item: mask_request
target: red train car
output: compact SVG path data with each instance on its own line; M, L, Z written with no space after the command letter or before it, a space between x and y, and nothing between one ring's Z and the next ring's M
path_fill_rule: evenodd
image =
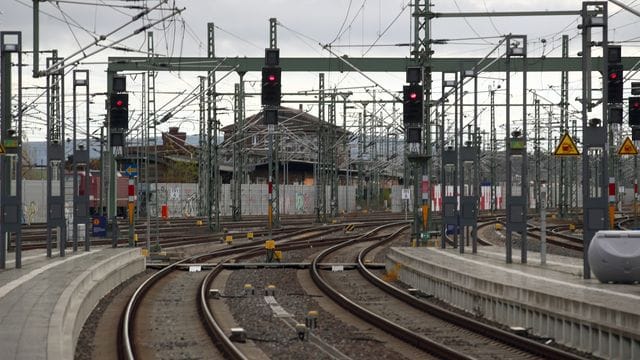
M116 196L117 216L123 216L127 213L128 197L128 178L118 171L116 174ZM90 172L90 193L89 193L90 209L91 214L95 214L99 212L100 202L100 177L97 172ZM84 181L85 173L80 171L79 176L80 185L79 190L80 194L84 193ZM105 194L105 198L102 202L103 211L106 212L108 194Z

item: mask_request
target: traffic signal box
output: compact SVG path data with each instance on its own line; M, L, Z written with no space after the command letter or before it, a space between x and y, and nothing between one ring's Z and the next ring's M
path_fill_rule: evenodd
M262 68L262 93L261 100L263 106L280 106L281 90L281 68L278 66L266 66Z
M610 104L619 104L623 102L623 70L621 52L621 46L609 45L608 50L607 77L607 85L608 91L607 102Z
M423 87L417 83L403 86L403 122L406 124L414 124L418 125L422 124L423 112Z
M640 97L629 97L629 125L633 127L640 127Z
M128 129L128 93L112 93L110 99L110 128L115 129Z

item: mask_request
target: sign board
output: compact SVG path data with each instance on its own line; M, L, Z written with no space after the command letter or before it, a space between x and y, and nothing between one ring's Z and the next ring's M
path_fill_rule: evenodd
M2 155L6 154L6 151L3 145L1 143L0 146L0 155Z
M632 141L629 137L626 137L624 141L620 147L618 151L618 155L638 155L638 150Z
M520 138L515 138L517 139L512 138L510 141L510 148L513 150L523 150L525 147L525 143L524 139Z
M18 147L18 143L17 139L11 138L12 139L8 139L4 140L4 147L7 148L16 148Z
M129 177L134 177L138 175L137 170L137 165L135 164L127 164L126 167L125 171Z
M576 144L569 134L570 133L565 133L562 137L559 143L554 152L554 155L561 156L576 156L580 154L577 148Z
M402 200L410 200L410 189L402 189Z
M92 220L92 236L97 237L106 237L107 235L107 220L105 216L94 216Z

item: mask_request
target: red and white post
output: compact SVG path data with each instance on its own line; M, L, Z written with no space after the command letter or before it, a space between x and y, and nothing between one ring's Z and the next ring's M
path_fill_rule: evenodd
M615 178L610 176L609 181L608 191L609 209L609 221L610 229L614 229L615 215L616 190Z

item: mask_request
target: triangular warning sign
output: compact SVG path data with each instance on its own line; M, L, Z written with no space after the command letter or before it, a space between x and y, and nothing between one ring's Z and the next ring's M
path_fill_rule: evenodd
M574 141L571 137L567 131L562 137L558 145L555 150L554 154L560 156L576 156L580 154Z
M632 141L629 137L626 137L626 138L622 144L618 151L618 155L636 155L638 154L638 150Z
M3 145L1 143L0 146L0 155L4 155L6 152L6 151Z

